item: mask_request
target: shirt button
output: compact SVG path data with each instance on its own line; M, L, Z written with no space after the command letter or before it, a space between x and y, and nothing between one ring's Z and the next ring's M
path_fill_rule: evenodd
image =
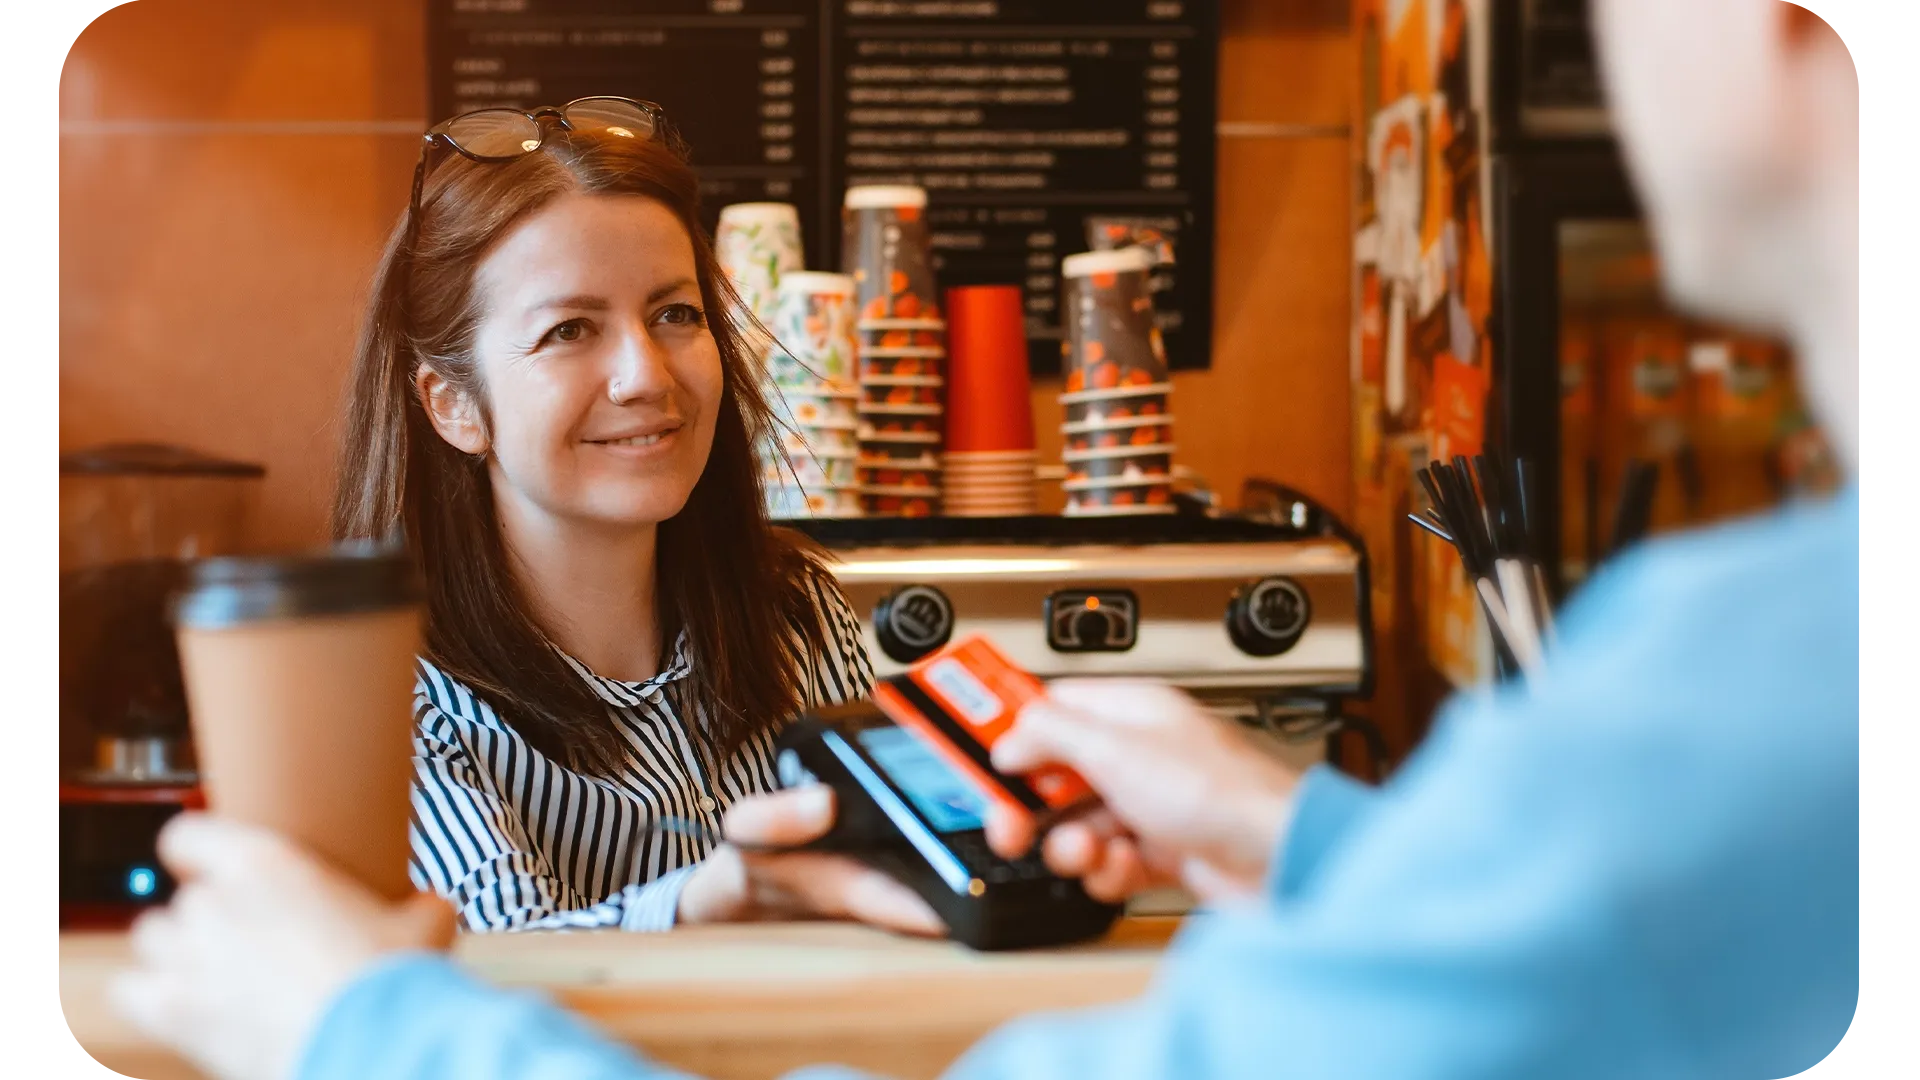
M709 796L704 795L699 798L698 803L699 808L704 812L712 813L716 808L718 804Z

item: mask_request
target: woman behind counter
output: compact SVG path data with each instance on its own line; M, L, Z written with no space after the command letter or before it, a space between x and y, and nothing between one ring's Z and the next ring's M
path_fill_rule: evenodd
M872 680L856 620L812 547L766 519L752 440L772 423L739 330L726 316L733 298L698 222L698 182L657 107L625 99L591 98L531 115L494 108L436 126L416 175L413 202L384 254L352 376L333 528L337 539L405 537L427 580L426 652L417 667L412 877L451 901L471 930L600 926L652 931L683 923L801 914L848 915L904 929L937 933L940 924L914 895L870 870L830 857L752 855L659 826L675 818L719 835L724 815L790 830L794 811L823 828L832 811L815 796L774 798L773 735L799 709L865 696Z

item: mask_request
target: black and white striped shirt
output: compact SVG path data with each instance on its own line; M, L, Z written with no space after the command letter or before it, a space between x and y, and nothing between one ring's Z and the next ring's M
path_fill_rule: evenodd
M600 699L629 746L626 769L614 779L575 772L539 753L465 686L422 658L416 688L411 871L415 885L449 898L470 930L605 928L665 930L674 924L681 887L710 847L696 838L650 830L649 824L667 816L699 822L718 835L723 813L737 800L776 789L773 730L752 736L727 762L715 762L710 748L693 736L701 706L691 699L691 657L683 633L665 670L641 683L599 677L571 658L567 659ZM829 647L823 654L804 648L807 708L867 697L873 678L857 618L832 581L810 576L808 586Z

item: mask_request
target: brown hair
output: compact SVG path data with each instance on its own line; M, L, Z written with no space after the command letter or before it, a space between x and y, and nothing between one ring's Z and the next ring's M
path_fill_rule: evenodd
M393 233L379 266L351 380L333 521L335 539L402 540L427 580L427 659L474 690L541 753L574 767L609 776L623 767L627 750L604 705L543 634L512 572L496 519L487 459L464 454L438 436L417 394L414 377L422 364L468 394L481 390L471 343L482 312L473 285L478 261L518 222L566 192L642 195L674 212L693 241L699 286L722 363L724 387L709 459L683 510L658 526L656 573L661 641L669 651L683 629L688 640L699 734L723 760L754 733L781 723L801 706L802 667L791 635L813 650L825 649L825 632L808 596L807 579L825 574L817 547L767 520L753 442L774 423L753 371L743 330L728 316L738 305L699 221L698 184L681 144L668 133L646 141L553 129L540 150L505 163L480 164L449 153L425 179L411 249L404 218Z

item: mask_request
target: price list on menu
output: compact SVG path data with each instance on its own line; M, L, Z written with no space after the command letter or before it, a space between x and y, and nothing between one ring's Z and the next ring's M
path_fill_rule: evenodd
M787 201L801 206L808 251L824 251L835 240L817 209L827 198L822 149L822 3L818 0L430 0L428 28L430 106L435 121L480 108L557 106L584 96L617 95L657 102L693 149L711 227L719 206L742 201Z
M647 0L430 0L428 28L431 106L436 119L481 107L553 105L593 94L619 94L660 102L692 147L710 216L728 202L771 200L799 206L811 265L838 266L840 197L848 185L914 183L928 189L937 265L943 284L1021 284L1036 372L1059 370L1061 259L1089 247L1141 243L1156 253L1155 307L1174 368L1205 367L1211 330L1218 13L1216 0Z
M835 183L914 183L929 189L937 268L943 285L1018 282L1024 287L1035 371L1059 371L1061 259L1094 243L1145 242L1160 258L1153 279L1157 313L1174 368L1206 367L1211 324L1217 4L1203 0L844 0L832 32Z

